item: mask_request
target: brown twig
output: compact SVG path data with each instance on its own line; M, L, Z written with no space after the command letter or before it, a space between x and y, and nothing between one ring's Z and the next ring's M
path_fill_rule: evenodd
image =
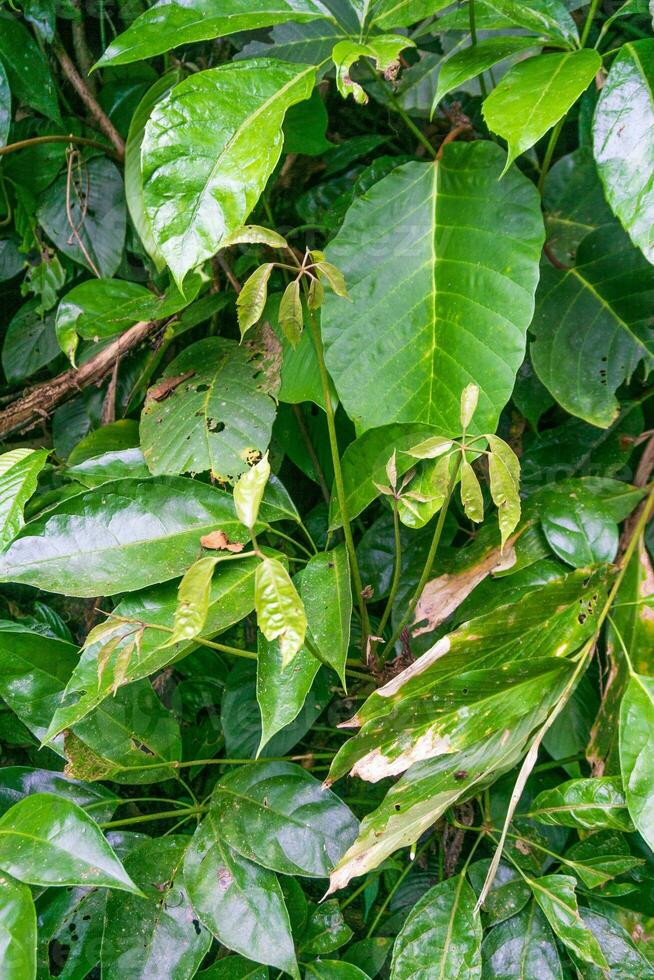
M6 408L0 412L0 439L4 440L11 434L29 430L40 420L48 416L55 408L75 395L82 389L94 384L99 384L114 367L116 361L138 345L156 330L166 326L168 321L144 321L136 324L84 364L78 369L70 369L54 378L37 385Z
M88 86L80 74L59 38L55 37L52 44L52 49L58 61L65 76L75 90L87 109L94 122L110 141L114 147L120 159L124 159L125 147L124 141L111 121L95 99Z
M572 267L560 261L554 253L550 245L546 242L543 246L543 252L546 257L552 266L560 270L568 270Z
M436 160L441 160L444 146L456 140L463 133L472 131L472 126L469 120L464 117L461 122L454 126L446 136L444 137L436 154Z
M20 150L43 144L52 143L65 143L86 146L101 149L108 155L121 162L122 158L114 149L99 141L69 134L67 135L49 135L34 137L19 141L0 147L0 156L4 156Z
M88 189L88 174L87 176L87 188L86 193L80 194L77 184L73 179L73 167L76 162L81 173L81 165L78 151L69 147L66 152L67 158L66 198L65 202L67 219L71 230L71 235L69 239L69 244L76 242L88 265L97 278L101 278L101 274L92 259L78 231L83 228L87 211ZM72 211L72 195L70 191L74 191L80 214L79 221L76 225Z

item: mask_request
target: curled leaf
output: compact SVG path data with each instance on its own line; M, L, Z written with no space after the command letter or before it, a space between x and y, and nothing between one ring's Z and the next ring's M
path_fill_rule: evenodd
M257 567L255 578L255 606L259 628L269 642L279 638L279 646L282 657L282 668L286 667L300 650L304 642L307 626L307 621L304 606L286 570L279 560L265 557Z
M266 304L267 298L268 283L273 269L273 263L266 263L258 268L245 282L237 300L237 310L240 333L243 338L248 330L256 324L260 319Z
M234 503L237 515L242 524L251 530L256 523L260 506L271 471L267 451L261 459L240 477L234 487Z

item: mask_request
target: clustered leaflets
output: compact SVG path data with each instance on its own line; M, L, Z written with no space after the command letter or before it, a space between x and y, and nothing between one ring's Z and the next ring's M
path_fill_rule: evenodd
M653 978L654 653L652 300L654 291L654 8L645 0L608 5L581 0L197 0L83 9L41 0L0 11L0 287L2 294L0 442L0 973L9 980L164 978L168 980L443 978Z

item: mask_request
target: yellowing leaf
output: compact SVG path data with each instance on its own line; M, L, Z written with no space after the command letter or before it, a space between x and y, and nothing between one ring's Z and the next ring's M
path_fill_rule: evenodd
M278 318L283 334L294 349L299 344L303 328L303 316L299 280L296 279L289 283L284 292L280 302Z
M271 471L267 451L262 458L239 478L234 488L234 503L237 515L240 521L251 530L256 523L261 503Z
M464 459L461 465L461 498L466 516L471 520L478 523L482 521L484 516L483 499L480 485L476 475L471 465Z
M464 389L461 395L460 406L460 418L462 429L466 430L470 425L474 416L478 404L479 396L479 386L475 384L469 384Z
M518 458L513 451L505 442L495 435L487 435L487 439L491 453L489 459L489 471L491 496L498 509L498 518L503 549L506 542L519 523L521 512L521 506L519 493L520 475L520 466Z
M218 556L206 556L195 562L188 570L181 580L178 591L178 600L173 623L174 632L163 647L168 647L182 641L191 639L200 633L206 621L212 580L215 567L220 560Z
M257 567L255 578L255 606L259 628L269 642L279 638L279 645L282 656L282 667L286 667L302 647L307 629L307 620L303 604L286 570L279 560L265 557Z
M267 300L268 282L273 269L273 263L266 263L255 270L245 283L237 299L237 308L240 333L243 338L248 330L260 320Z

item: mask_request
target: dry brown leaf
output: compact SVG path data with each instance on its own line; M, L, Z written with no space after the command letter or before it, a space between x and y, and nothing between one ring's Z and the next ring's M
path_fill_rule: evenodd
M238 553L242 551L245 545L242 543L231 542L223 530L217 530L201 537L200 542L204 548L212 550L224 550L234 553Z

